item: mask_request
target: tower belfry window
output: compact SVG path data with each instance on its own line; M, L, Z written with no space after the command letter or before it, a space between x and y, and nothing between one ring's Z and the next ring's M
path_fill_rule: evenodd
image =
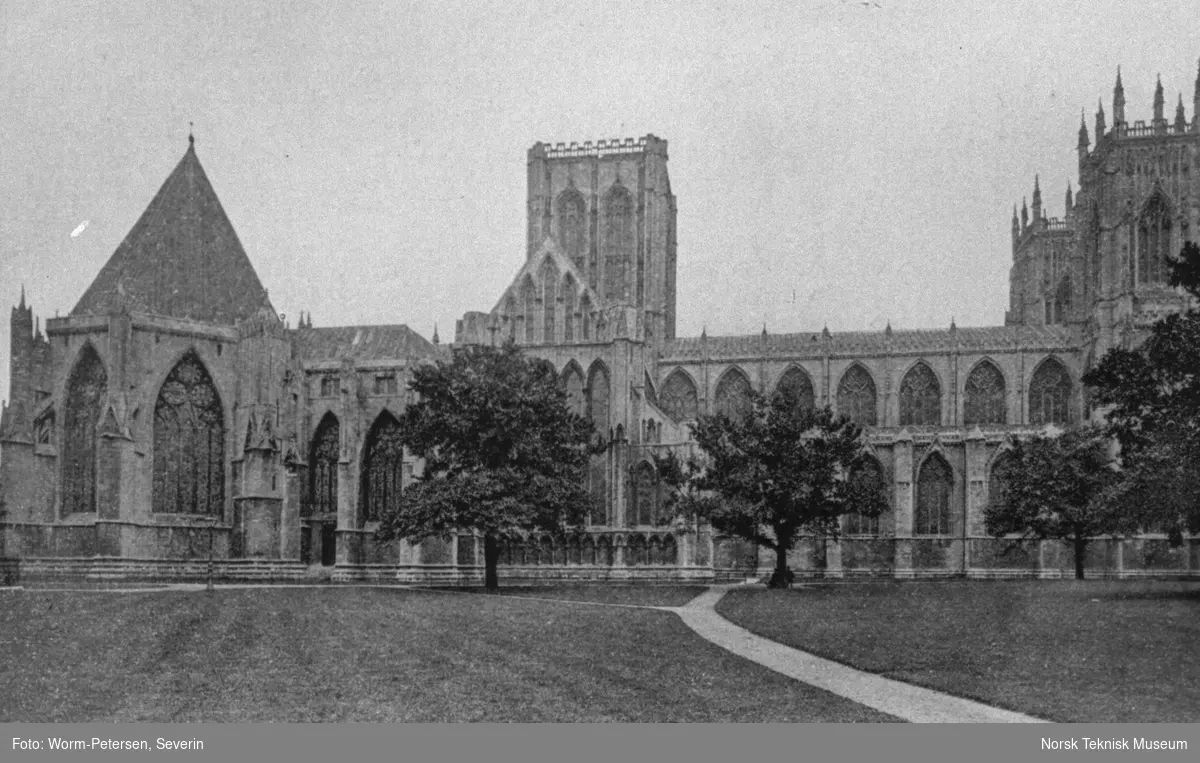
M1138 223L1137 236L1137 283L1161 283L1166 281L1167 264L1171 255L1171 216L1166 204L1161 196L1156 195L1146 207Z

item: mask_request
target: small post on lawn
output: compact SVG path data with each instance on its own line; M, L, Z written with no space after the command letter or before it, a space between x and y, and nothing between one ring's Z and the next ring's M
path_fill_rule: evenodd
M208 554L207 577L207 592L214 592L214 571L213 542L214 530L216 522L216 517L210 515L208 527Z

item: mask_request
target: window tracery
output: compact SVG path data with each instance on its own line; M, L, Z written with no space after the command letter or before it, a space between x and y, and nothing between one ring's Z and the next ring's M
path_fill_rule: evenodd
M63 486L62 513L96 512L97 429L102 411L102 405L107 386L107 374L95 350L88 344L82 351L69 381L64 415L63 448Z
M917 488L917 506L915 514L913 532L917 535L950 535L951 519L950 497L953 485L953 473L946 461L936 453L923 463L919 472Z
M941 421L941 407L940 386L934 373L925 363L919 362L905 375L900 388L900 426L940 425Z
M734 420L742 420L750 415L752 407L751 399L752 387L747 377L738 369L734 368L726 372L721 378L717 385L714 397L714 409L717 414L722 414Z
M696 386L683 370L676 369L668 378L663 386L660 398L662 410L670 416L677 422L694 419L698 416L698 396Z
M877 396L875 384L869 373L861 366L856 364L846 371L839 383L837 395L838 413L846 416L859 426L875 426L877 422Z
M1048 424L1065 425L1070 422L1070 400L1072 388L1070 376L1065 367L1056 358L1050 358L1041 364L1035 372L1029 387L1029 421L1031 425L1039 426Z
M340 454L340 428L338 420L332 413L327 413L322 419L313 439L310 451L309 468L309 493L303 513L305 515L337 513L338 465Z
M362 471L363 521L377 521L398 502L404 483L404 450L400 423L386 411L379 415L368 434L365 445Z
M189 353L175 366L162 385L155 408L154 427L153 511L163 513L222 515L224 506L224 453L225 431L223 412L217 391L207 370L194 353Z
M1004 377L998 368L988 360L976 365L969 375L965 385L964 422L965 426L1000 424L1006 423L1006 391Z
M603 221L603 234L604 298L613 301L622 301L629 297L629 281L635 246L633 196L619 181L610 190L605 198Z

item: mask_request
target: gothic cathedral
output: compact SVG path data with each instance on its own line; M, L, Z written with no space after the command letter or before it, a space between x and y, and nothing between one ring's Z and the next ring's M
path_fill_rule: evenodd
M1078 132L1078 192L1067 187L1063 218L1048 217L1036 178L1031 203L1013 209L1010 308L1001 327L932 329L676 337L676 200L669 180L667 142L658 137L534 146L528 152L526 253L511 283L488 312L467 312L456 326L454 345L516 343L556 365L575 410L589 416L608 444L587 475L595 502L586 533L569 539L535 536L502 549L506 579L723 580L757 573L756 549L666 517L653 455L693 448L688 423L702 413L743 410L750 392L790 387L812 406L829 405L864 425L870 465L889 485L890 510L878 518L847 516L839 541L807 537L790 559L798 577L1055 577L1072 574L1070 553L1055 543L1016 544L986 536L982 518L1012 439L1081 421L1092 415L1079 378L1108 348L1136 343L1157 317L1185 306L1184 294L1166 285L1166 259L1200 231L1200 74L1188 123L1182 98L1168 121L1159 82L1150 121L1128 121L1119 73L1109 126L1101 106L1091 137L1085 123ZM12 578L185 579L203 576L210 559L223 579L288 580L324 573L336 580L475 581L482 577L481 543L469 534L383 546L373 540L378 517L420 469L399 443L410 371L453 350L402 325L315 327L310 315L291 328L274 310L189 141L185 155L70 314L37 328L24 296L12 311L11 390L0 421L0 571ZM1088 574L1200 576L1200 538L1173 549L1162 535L1093 543Z

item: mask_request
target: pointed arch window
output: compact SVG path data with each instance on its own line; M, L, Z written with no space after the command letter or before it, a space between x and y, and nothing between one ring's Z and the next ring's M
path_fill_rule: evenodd
M547 259L542 268L541 274L543 293L543 320L542 335L544 344L556 344L556 319L558 272L557 268L552 260Z
M722 414L736 421L742 421L750 415L752 408L751 396L752 392L752 387L748 379L740 369L732 368L723 375L717 385L714 397L714 409L717 414Z
M559 243L563 251L580 272L584 272L584 259L587 248L587 223L586 204L582 195L576 189L568 189L559 196L557 208Z
M1007 501L1007 492L1010 478L1008 471L1012 465L1012 458L1007 452L996 458L989 475L988 488L988 504L996 509L1003 508Z
M913 532L917 535L948 535L951 531L951 497L953 486L953 474L951 468L941 456L935 453L922 464L918 475L916 507Z
M941 405L940 386L935 374L929 366L919 361L905 376L900 386L900 426L916 426L941 425Z
M610 402L610 383L608 371L601 364L596 364L591 369L588 387L588 414L598 432L607 440L610 424L609 420Z
M883 470L878 461L872 457L868 457L850 473L849 480L866 489L877 491L886 499L886 487ZM880 516L869 516L855 511L846 514L844 519L845 533L849 535L878 535L880 531Z
M562 377L563 387L567 395L568 406L571 411L580 415L586 415L586 399L584 393L584 381L582 373L578 366L573 361L565 368Z
M792 366L782 376L776 386L776 395L786 395L794 404L797 409L812 411L815 407L815 393L811 379L804 370L796 366Z
M363 514L364 521L377 521L398 503L404 484L404 451L401 425L391 414L385 411L379 415L369 431L365 442L361 482Z
M1068 320L1071 306L1071 284L1069 276L1064 276L1058 283L1052 297L1045 302L1045 325L1056 325L1064 323Z
M1037 426L1049 424L1065 425L1070 422L1070 402L1072 387L1070 376L1063 364L1055 358L1049 358L1038 367L1034 374L1029 387L1029 424Z
M514 343L517 341L517 312L516 301L511 292L505 303L504 313L508 323L508 340Z
M660 398L662 410L678 422L695 419L698 415L698 396L696 387L692 380L684 371L677 369L672 372L663 386Z
M990 361L983 361L974 368L969 375L965 385L964 422L965 426L1006 424L1006 390L1004 378L999 369Z
M563 305L563 326L564 342L569 343L575 341L576 283L569 273L565 278L561 288Z
M1137 262L1137 283L1164 283L1167 279L1168 262L1172 254L1171 247L1171 234L1172 222L1169 208L1161 195L1156 194L1146 206L1138 223L1137 236L1138 251Z
M634 203L632 193L617 181L606 195L603 210L602 254L604 271L604 298L611 301L621 301L630 297L630 280L635 246L634 215Z
M585 293L580 300L580 330L583 341L588 341L591 337L591 304L589 296Z
M206 368L194 353L189 353L177 364L164 381L155 406L154 427L153 511L163 513L222 515L224 504L224 452L225 432L223 411L216 388Z
M658 518L657 478L653 466L644 461L634 467L631 483L631 510L630 515L631 525L638 526L655 524Z
M328 412L322 419L314 435L310 449L308 498L305 504L303 514L307 516L315 514L331 514L337 512L338 466L340 451L340 427L337 417Z
M536 336L538 325L538 293L532 278L527 276L522 287L522 303L524 318L523 343L532 345L536 343Z
M868 371L860 365L855 364L843 375L838 387L837 396L838 413L847 417L860 426L877 426L877 400L876 387Z
M588 406L588 414L598 434L605 443L609 438L610 416L610 384L608 371L598 363L592 366L589 376L587 400ZM593 525L608 525L608 489L609 485L607 455L602 453L592 457L589 472L589 481L593 502L590 521Z
M62 514L96 511L97 430L107 385L107 374L96 352L89 343L83 348L69 379L64 417L62 489Z

